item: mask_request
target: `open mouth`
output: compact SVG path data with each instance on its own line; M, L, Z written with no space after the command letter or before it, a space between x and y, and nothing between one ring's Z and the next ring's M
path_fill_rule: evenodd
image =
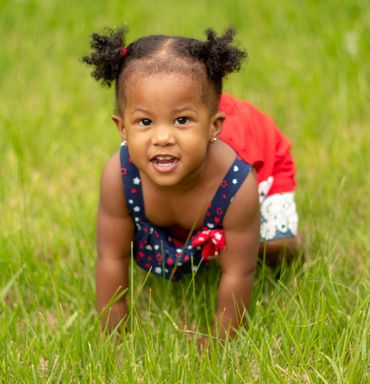
M179 159L173 156L165 155L159 155L152 158L151 162L156 170L163 172L168 172L174 169L178 163Z

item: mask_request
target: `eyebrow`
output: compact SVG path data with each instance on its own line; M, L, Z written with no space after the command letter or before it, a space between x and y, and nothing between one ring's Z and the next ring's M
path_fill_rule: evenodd
M178 108L173 111L178 112L187 110L190 110L195 112L196 110L190 106L183 106L185 107Z
M195 113L198 113L195 109L190 106L186 105L185 106L177 108L173 110L174 113L178 113L186 111L191 111ZM137 112L146 114L150 114L151 113L150 111L145 109L145 108L138 107L133 110L133 112Z
M147 110L143 108L136 108L132 111L135 112L133 113L138 112L146 114L150 114L150 111Z

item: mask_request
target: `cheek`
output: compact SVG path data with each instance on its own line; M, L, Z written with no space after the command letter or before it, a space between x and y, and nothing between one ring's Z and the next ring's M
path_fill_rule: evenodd
M201 135L194 135L186 141L186 145L183 141L182 145L182 149L194 158L200 159L205 157L208 147L209 141L208 136L204 135L200 136Z
M126 129L126 137L128 142L137 143L143 142L145 139L145 135L141 133L136 131L130 127L131 128Z
M194 146L195 147L200 148L207 147L208 143L209 143L210 133L208 130L203 130L200 132L195 132L190 135L189 142L191 142Z

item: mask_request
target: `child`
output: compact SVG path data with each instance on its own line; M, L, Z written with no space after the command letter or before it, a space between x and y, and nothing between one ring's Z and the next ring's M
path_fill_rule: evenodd
M234 31L230 28L220 37L208 29L206 42L184 37L146 36L126 45L124 41L127 30L121 27L105 36L93 34L91 45L94 51L82 60L95 68L91 75L106 85L115 84L116 111L112 118L122 138L121 149L109 159L102 174L97 224L97 239L98 255L96 277L96 289L98 308L102 312L116 292L123 292L128 286L128 271L133 241L133 255L138 265L148 271L172 280L179 280L183 274L205 266L217 255L222 272L218 294L218 303L213 332L223 338L233 334L250 302L252 283L259 251L268 260L275 262L281 250L285 249L286 257L293 256L297 250L297 217L294 200L294 165L289 151L290 143L277 129L272 121L250 104L222 93L222 81L226 74L239 70L246 53L232 45ZM102 323L112 329L128 315L124 297L112 305Z

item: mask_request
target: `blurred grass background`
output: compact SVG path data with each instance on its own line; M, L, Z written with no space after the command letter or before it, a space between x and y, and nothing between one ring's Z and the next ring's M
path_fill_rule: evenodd
M329 382L365 382L369 361L369 186L370 120L369 115L370 7L367 1L243 1L108 1L0 0L0 358L0 377L5 382L109 382ZM306 238L307 262L302 271L284 270L285 279L277 280L262 267L255 284L255 300L249 325L234 342L201 358L193 344L182 340L162 311L167 311L176 320L182 316L200 318L214 307L216 284L211 277L194 288L188 309L177 308L183 289L149 278L149 288L133 287L139 313L123 346L96 343L97 328L94 293L95 223L99 176L104 162L119 145L119 137L109 119L114 108L113 91L102 88L90 78L88 68L81 64L80 57L89 52L89 36L93 32L125 23L130 27L129 41L146 34L178 34L202 38L207 27L221 31L230 24L236 26L239 44L248 50L250 57L240 73L229 76L224 89L238 97L247 99L275 119L282 131L292 140L298 171L297 198L301 230Z

